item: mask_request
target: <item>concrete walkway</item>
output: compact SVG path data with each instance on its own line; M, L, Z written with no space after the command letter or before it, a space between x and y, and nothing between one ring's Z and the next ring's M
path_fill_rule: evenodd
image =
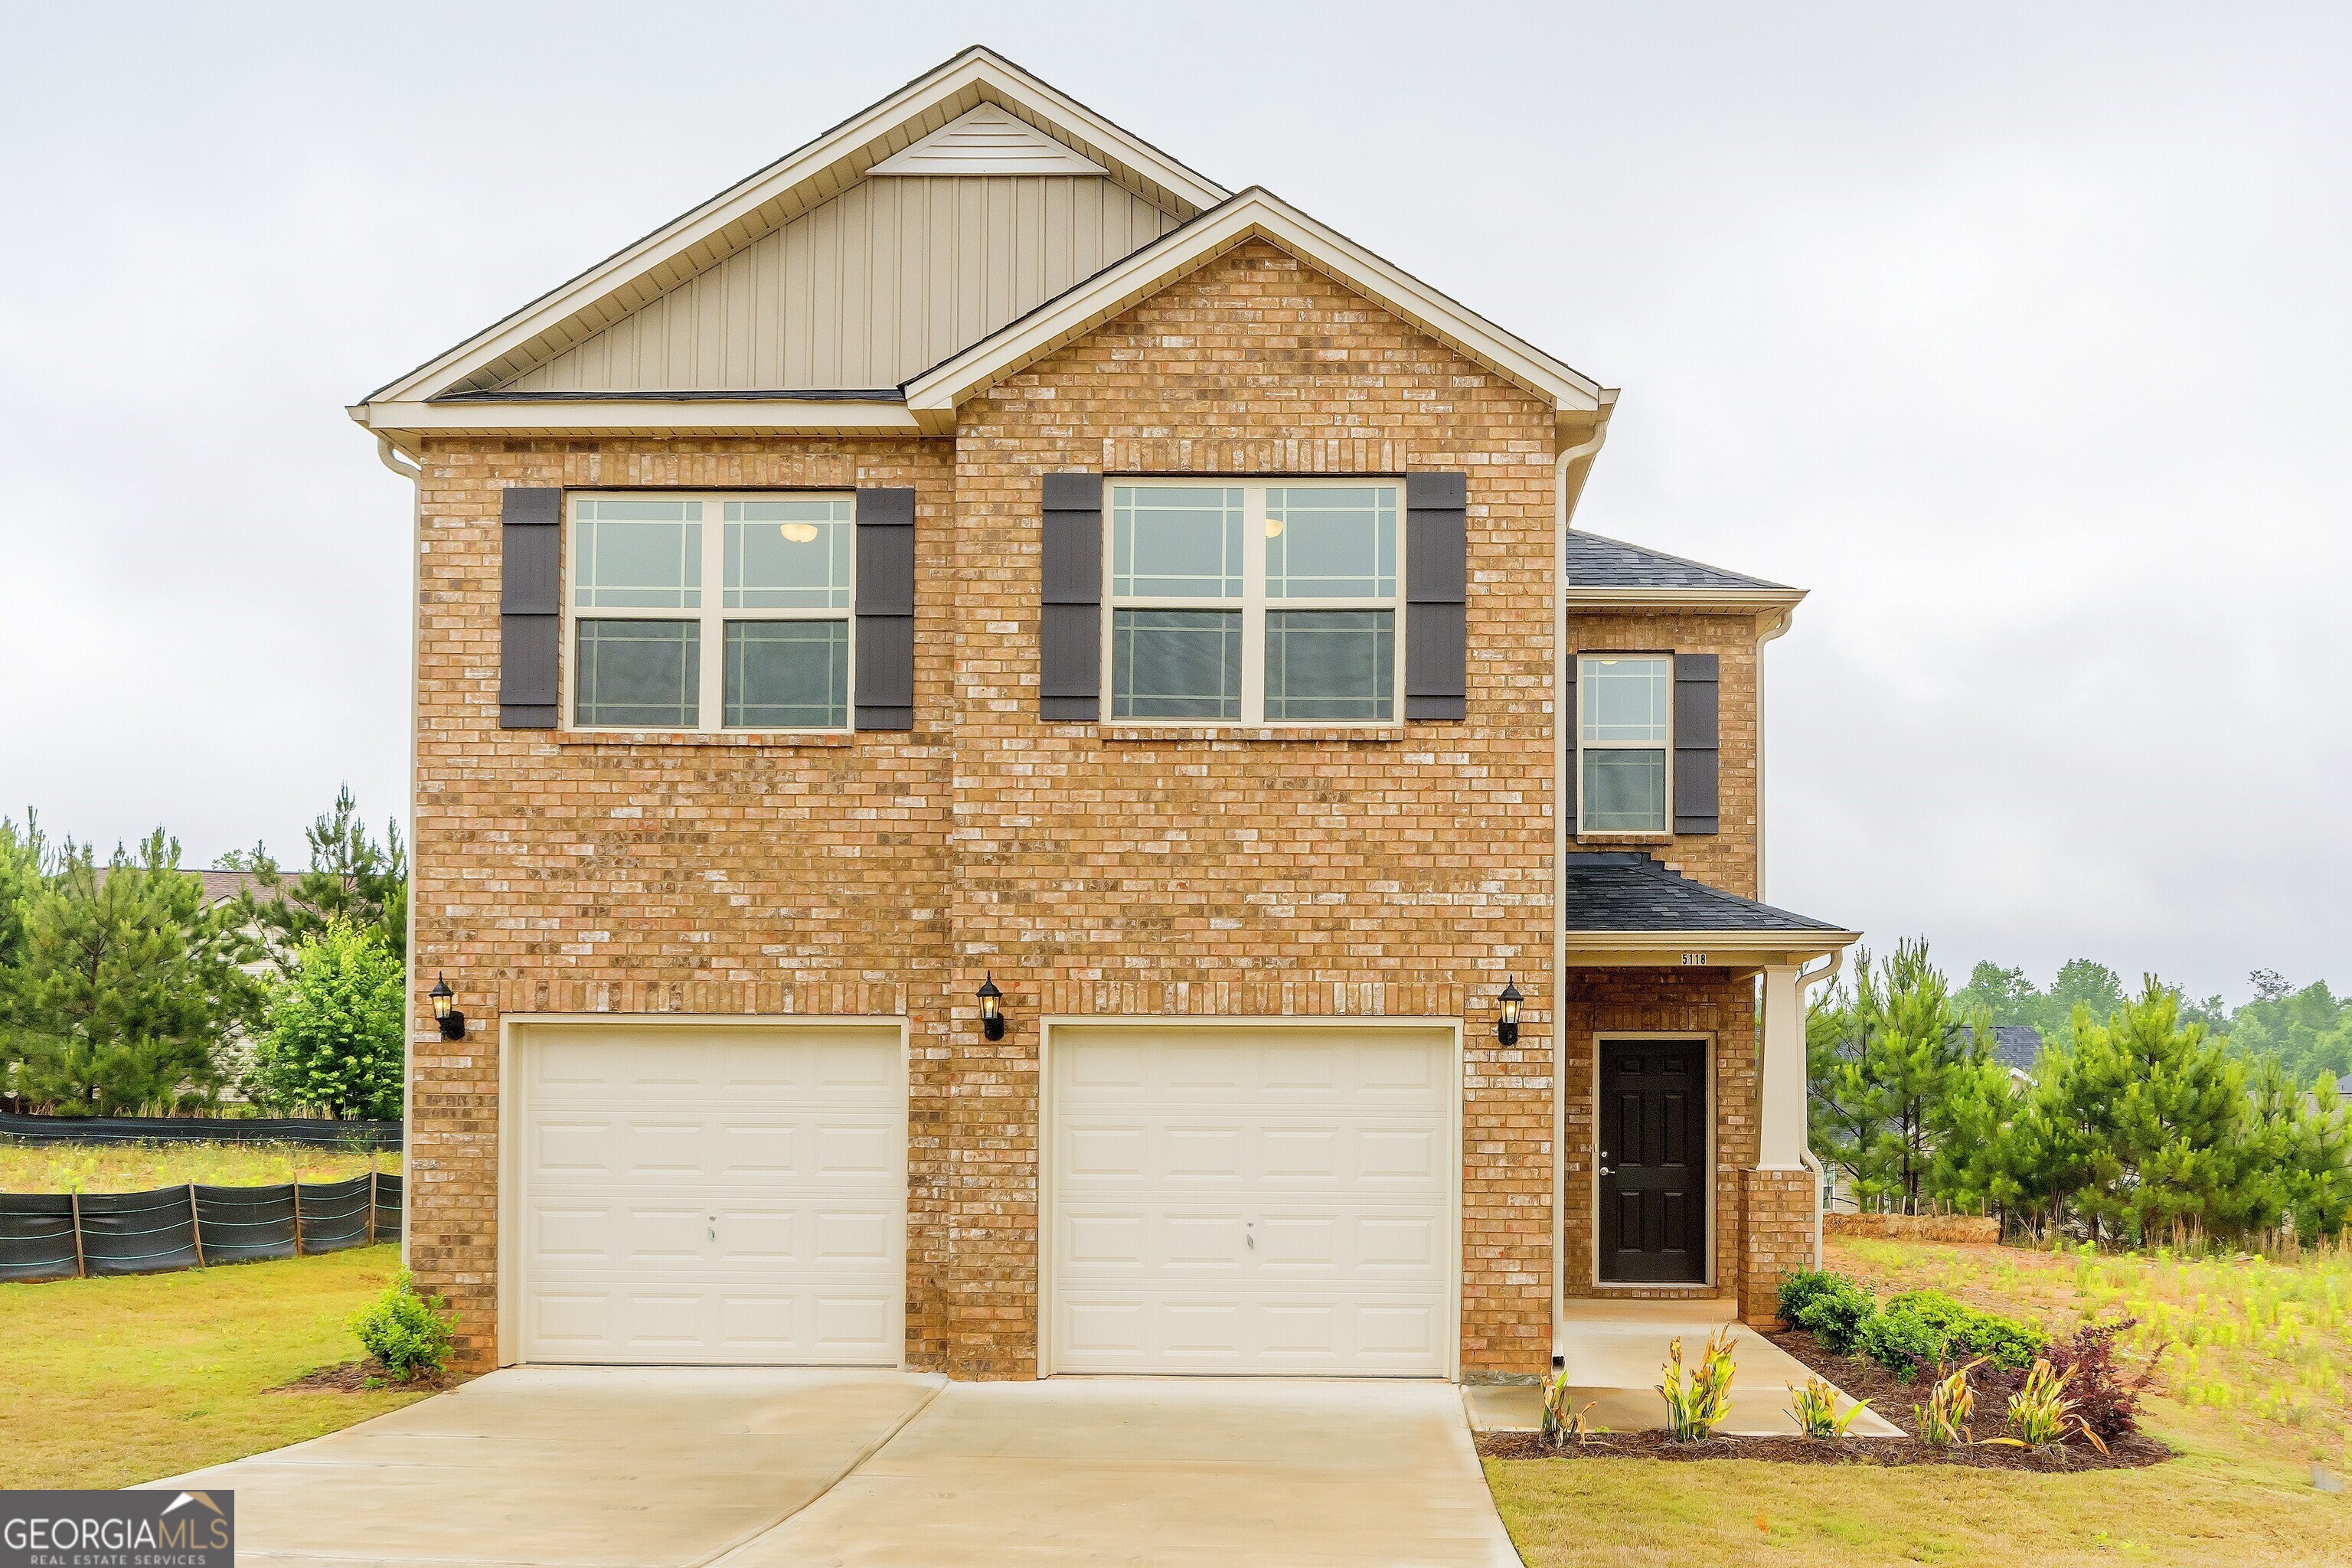
M1567 1325L1563 1361L1577 1409L1591 1405L1589 1420L1616 1432L1653 1429L1665 1425L1664 1401L1656 1391L1672 1340L1683 1340L1685 1373L1694 1371L1710 1333L1726 1325L1718 1321L1627 1316L1623 1319L1572 1321ZM1733 1436L1788 1436L1799 1430L1790 1413L1792 1388L1802 1386L1814 1374L1794 1357L1746 1326L1730 1325L1735 1337L1731 1412L1718 1431ZM1472 1424L1480 1430L1538 1430L1541 1420L1541 1391L1531 1386L1466 1388L1465 1403ZM1900 1436L1901 1431L1873 1410L1864 1410L1848 1430L1853 1436ZM1843 1413L1850 1402L1842 1396L1837 1406Z
M389 1415L292 1447L153 1484L236 1491L239 1560L285 1568L517 1568L560 1564L589 1568L766 1568L813 1563L870 1568L1138 1562L1179 1565L1517 1565L1479 1471L1456 1389L1445 1384L1269 1380L1079 1379L967 1384L890 1373L526 1368L500 1372Z

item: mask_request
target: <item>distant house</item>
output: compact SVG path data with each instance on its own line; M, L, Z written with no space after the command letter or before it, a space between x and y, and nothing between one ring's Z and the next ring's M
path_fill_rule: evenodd
M1993 1055L2009 1070L2013 1085L2030 1085L2035 1082L2034 1073L2044 1047L2043 1037L2038 1027L2023 1025L2000 1025L1993 1026Z

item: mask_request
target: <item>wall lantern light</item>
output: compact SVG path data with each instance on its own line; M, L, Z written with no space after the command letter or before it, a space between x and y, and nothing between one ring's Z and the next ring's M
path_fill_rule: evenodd
M436 984L428 994L436 1017L439 1022L442 1037L450 1040L463 1039L466 1030L466 1015L453 1006L454 993L446 984L446 975L436 974Z
M993 982L992 970L988 974L978 992L983 1037L989 1041L999 1041L1004 1037L1005 1024L1001 1006L1003 994Z
M1500 1009L1496 1029L1498 1042L1507 1047L1517 1044L1519 1031L1519 1012L1522 994L1512 981L1507 979L1507 985L1499 994Z

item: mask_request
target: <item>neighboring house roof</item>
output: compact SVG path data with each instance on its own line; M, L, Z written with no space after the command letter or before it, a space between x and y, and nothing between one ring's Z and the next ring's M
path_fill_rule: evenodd
M187 869L184 874L197 879L202 886L205 903L209 906L229 901L244 891L250 890L258 898L267 898L267 890L255 874L249 871L215 868ZM95 883L102 886L109 873L109 868L100 867L95 869Z
M1229 194L988 50L974 47L362 400L352 417L409 449L432 430L580 435L946 430L961 400L1253 237L1274 242L1580 420L1608 408L1615 395L1261 190ZM821 309L780 286L796 266L841 288ZM1026 203L994 189L1025 182L1074 192Z
M2336 1079L2336 1088L2339 1097L2352 1100L2352 1074L2347 1074Z
M1562 922L1573 947L1586 947L1594 937L1703 937L1717 946L1779 945L1821 952L1843 948L1858 935L1827 922L1760 903L1685 877L1643 851L1601 851L1570 854L1563 865Z
M1659 598L1723 600L1742 604L1793 604L1802 598L1804 591L1580 530L1569 532L1565 558L1571 601L1600 604Z
M2038 1027L2021 1025L2000 1025L1993 1026L1993 1055L2005 1066L2016 1072L2031 1075L2034 1070L2043 1049L2043 1039Z

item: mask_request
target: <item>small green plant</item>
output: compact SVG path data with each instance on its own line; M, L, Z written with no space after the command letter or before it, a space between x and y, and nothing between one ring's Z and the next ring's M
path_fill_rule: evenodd
M2063 1447L2070 1433L2079 1433L2104 1455L2108 1450L2105 1442L2075 1411L2074 1403L2064 1395L2071 1373L2056 1372L2047 1359L2036 1359L2021 1388L2009 1399L2008 1416L2014 1437L1989 1440L2008 1445L2048 1451Z
M1782 1286L1782 1320L1812 1334L1824 1349L1842 1354L1851 1352L1863 1325L1876 1314L1877 1306L1870 1291L1853 1279L1833 1273L1809 1271L1804 1275L1793 1276ZM1793 1293L1789 1286L1802 1281Z
M1931 1388L1927 1404L1912 1407L1919 1439L1931 1447L1943 1448L1968 1445L1971 1440L1969 1426L1974 1409L1975 1394L1968 1376L1981 1362L1973 1360L1938 1380Z
M1705 1440L1729 1414L1731 1384L1734 1373L1733 1336L1727 1325L1712 1332L1695 1368L1685 1377L1682 1338L1673 1339L1658 1390L1667 1405L1671 1435L1678 1442Z
M1887 1312L1911 1312L1938 1332L1944 1342L1944 1355L1979 1355L2009 1371L2025 1370L2047 1344L2047 1334L2032 1325L1974 1308L1942 1290L1920 1289L1895 1296L1885 1304Z
M1852 1424L1868 1405L1868 1400L1853 1402L1842 1415L1837 1412L1838 1391L1825 1380L1815 1374L1802 1388L1790 1387L1793 1404L1789 1413L1797 1423L1802 1435L1812 1438L1837 1439L1845 1437Z
M1546 1442L1558 1446L1571 1438L1581 1443L1607 1430L1592 1424L1589 1417L1594 1402L1588 1402L1580 1409L1575 1406L1567 1372L1560 1372L1549 1381L1544 1390L1541 1436Z
M1864 1321L1856 1333L1853 1347L1855 1352L1879 1363L1904 1382L1910 1382L1921 1369L1939 1363L1945 1357L1946 1341L1942 1331L1915 1310L1889 1308Z
M377 1360L394 1382L408 1383L422 1375L437 1375L446 1370L452 1345L450 1325L455 1314L442 1298L423 1296L415 1290L409 1271L402 1269L378 1299L352 1318L349 1327L367 1352Z

